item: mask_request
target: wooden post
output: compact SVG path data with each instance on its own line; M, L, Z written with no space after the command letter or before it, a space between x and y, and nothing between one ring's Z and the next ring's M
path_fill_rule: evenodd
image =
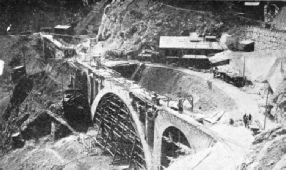
M24 47L26 46L22 46L22 51L23 61L25 69L26 71L26 66L25 53L25 48Z
M167 97L167 107L169 107L169 101L170 101L169 97Z
M45 49L44 42L44 37L43 39L43 56L45 59L45 54L44 47Z
M179 149L181 146L181 133L182 132L178 131L178 143L179 147L178 145Z
M268 102L269 88L268 86L267 91L266 101L265 108L265 113L264 126L264 131L266 127L266 119L267 113L268 107L267 109Z
M246 82L245 75L245 57L244 55L244 59L243 64L244 62L243 67L243 80L244 86Z
M118 152L118 147L121 147L119 146L120 144L123 140L122 141L124 131L122 127L121 128L119 140L116 144L116 145L113 158L112 163L115 162L116 158L117 150ZM120 120L117 120L117 124L118 122Z
M54 141L55 141L55 138L56 126L54 121L52 121L51 124L51 140Z
M128 165L129 163L129 168L130 168L133 156L135 146L136 142L136 138L134 135L134 141L132 147L131 153L130 154L128 162L129 162Z
M63 80L63 74L62 72L61 76L62 90L62 99L64 102L64 93Z
M145 113L145 133L146 141L149 141L148 132L148 127L149 123L148 120L149 122L148 118L149 120L148 113L147 103L145 103L145 111L144 109Z

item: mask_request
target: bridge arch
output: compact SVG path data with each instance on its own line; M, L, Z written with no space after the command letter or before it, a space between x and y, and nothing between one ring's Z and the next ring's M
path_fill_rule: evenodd
M129 92L122 89L116 89L109 87L109 83L105 83L104 88L101 90L99 92L96 96L93 102L91 109L92 120L96 119L96 115L98 110L101 106L102 102L105 98L111 97L111 96L116 98L123 103L124 106L123 106L130 116L131 120L130 124L132 124L134 128L134 131L138 136L139 141L142 147L143 155L145 161L144 165L145 164L147 169L151 169L151 152L147 142L145 138L144 130L141 123L140 124L139 118L136 112L131 105L131 100L129 97Z
M164 155L162 155L162 151L164 143L163 141L166 134L171 131L174 131L184 136L184 145L188 146L192 151L193 154L203 149L211 147L217 141L213 137L212 133L206 129L201 125L186 115L181 115L170 109L165 108L165 110L160 110L157 117L155 122L154 137L153 161L153 169L158 169L165 160L161 160L164 159ZM167 162L166 165L170 164Z
M169 161L168 157L176 158L185 153L180 151L180 148L184 148L187 147L191 148L191 147L187 138L183 132L177 128L173 126L170 126L164 130L162 138L161 157L161 165L165 167L168 167L170 163L170 159Z

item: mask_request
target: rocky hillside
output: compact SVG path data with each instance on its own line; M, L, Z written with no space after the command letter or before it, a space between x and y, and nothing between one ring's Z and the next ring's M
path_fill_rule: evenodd
M285 127L278 126L278 127L262 133L257 136L256 137L250 150L246 157L244 165L247 169L248 170L260 169L267 170L281 170L286 168L286 147L285 143L286 139L286 131Z
M1 149L0 152L10 150L12 145L11 135L21 131L25 134L23 136L25 140L28 140L45 136L51 133L51 121L58 122L60 126L62 130L61 134L69 133L72 129L68 130L65 126L60 124L65 124L66 122L63 118L61 106L62 96L62 88L66 89L69 82L69 78L67 72L67 68L65 62L60 60L55 61L47 58L43 55L42 42L38 33L30 36L12 36L11 41L8 37L1 40L5 40L11 44L8 49L3 49L6 53L2 58L5 62L5 75L1 79L2 82L7 82L12 88L8 93L6 87L1 86L2 90L6 90L5 94L1 93L0 104L1 113L0 114L0 140L2 141L0 144ZM9 78L11 71L11 67L25 64L27 75L20 77L17 83L12 83ZM11 97L9 100L9 93Z
M68 77L63 74L66 70L62 70L62 61L54 62L43 57L42 41L37 34L28 37L9 36L0 38L0 58L11 65L26 64L28 75L15 85L14 92L9 100L9 90L5 91L6 95L0 98L4 100L0 104L0 114L10 99L10 104L4 113L3 117L6 121L1 123L1 129L0 141L4 141L0 146L6 151L11 150L11 135L21 131L27 144L22 148L1 158L0 165L6 169L20 167L27 169L38 168L36 169L52 168L52 162L58 166L78 158L83 149L68 151L64 142L58 147L41 148L47 141L51 141L51 123L56 121L57 137L62 137L75 131L66 124L61 106L62 94L61 87L68 85L61 83L63 76L63 82L68 82ZM180 8L179 4L175 7L165 3L172 1L130 0L115 0L110 4L106 6L99 31L98 40L102 41L104 49L108 51L116 50L121 51L128 55L134 56L143 49L158 50L159 36L164 35L171 35L175 36L186 35L193 31L220 36L222 32L230 31L234 26L246 22L227 14L227 9L219 14L210 8L203 13L201 3L196 10L195 4L186 8ZM276 169L281 169L285 164L285 128L279 127L270 131L264 132L257 137L245 162L248 169ZM31 25L32 29L36 30L41 26L48 26L61 23L69 23L72 18L81 19L73 11L66 12L63 4L58 6L55 1L49 1L39 0L39 5L33 5L19 18L13 22L12 31L16 31L20 27L22 32ZM3 31L8 24L20 15L19 11L21 2L17 1L18 5L5 8L6 13L2 19L6 18L1 27ZM282 85L279 94L274 98L279 115L284 115L286 86ZM235 136L234 141L239 137L246 134L251 137L250 131L238 129L239 133L228 132ZM5 73L0 82L4 82L9 78L11 70L6 67ZM29 146L32 141L38 142L39 137L41 145L35 145ZM211 158L215 158L208 165L216 162L218 155L213 154ZM72 137L72 141L66 141L76 143L78 137ZM77 168L80 169L84 166L79 161ZM220 153L222 146L214 147ZM32 151L26 158L25 151ZM9 13L9 9L17 11L13 14ZM230 162L229 158L222 158L225 162ZM179 164L184 166L189 160ZM59 156L65 160L59 159L58 154L64 154ZM222 132L227 132L224 126ZM79 9L78 13L85 13ZM42 156L40 161L36 158ZM61 152L54 155L55 151ZM33 23L27 22L33 19ZM47 70L48 64L51 69ZM69 169L76 169L74 166ZM11 163L8 166L7 161ZM16 157L19 152L20 156Z
M6 30L9 25L12 24L10 31L15 34L26 31L30 31L34 32L39 31L41 27L52 27L59 24L74 24L82 18L85 17L91 7L90 5L98 1L96 0L89 0L85 1L81 0L75 0L71 1L65 0L27 0L23 1L15 0L0 0L0 34L6 34Z
M190 32L196 31L202 33L216 35L220 36L223 31L226 31L232 28L237 24L239 24L245 21L226 13L227 10L222 12L222 14L218 14L216 10L203 11L176 7L158 1L142 0L128 0L124 1L114 1L106 7L99 30L99 34L98 37L99 41L104 41L104 47L107 49L116 49L120 51L124 51L127 53L133 51L139 52L142 48L157 50L159 43L159 37L164 35L177 36L184 35L188 36ZM196 7L200 7L198 4Z

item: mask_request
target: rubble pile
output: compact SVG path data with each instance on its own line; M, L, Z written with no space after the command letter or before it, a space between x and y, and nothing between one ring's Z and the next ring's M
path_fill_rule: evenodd
M15 82L13 91L7 107L1 116L6 122L1 122L1 148L6 152L14 148L25 147L16 151L21 154L22 160L24 151L32 151L37 145L29 148L27 144L33 140L37 142L43 140L53 141L72 133L78 135L78 132L87 132L90 125L90 115L87 92L88 86L83 84L88 81L82 78L77 89L69 89L70 85L69 69L65 59L46 58L43 41L38 34L29 36L12 36L9 48L3 58L12 68L24 65L27 74ZM244 111L258 113L256 102L247 102L252 100L243 92L219 81L210 82L207 78L203 79L190 77L166 69L162 71L154 69L154 72L150 68L141 73L147 75L145 79L140 80L139 84L157 92L161 95L172 93L188 95L193 95L194 102L192 113L197 113L197 117L203 118L203 114L212 113L211 118L205 120L211 123L215 122L226 124L211 128L219 143L213 147L198 153L181 158L169 169L187 169L199 167L203 169L237 169L237 165L241 163L243 156L247 151L253 137L250 129L242 127L240 121ZM210 11L196 11L167 5L162 2L146 0L113 0L105 9L97 39L102 42L96 45L105 50L105 56L127 57L134 58L143 50L154 52L158 52L159 40L160 35L177 36L188 36L192 32L196 32L201 35L211 34L220 37L221 33L230 29L233 21L226 22L225 18ZM244 162L241 166L250 169L282 169L285 165L286 160L285 153L286 128L280 126L257 135ZM53 168L50 164L57 163L61 167L82 155L82 149L65 145L77 141L76 136L71 136L71 141L67 138L59 141L52 147L41 148L30 153L28 158L19 163L13 157L13 153L6 155L4 161L0 161L1 166L11 162L18 167L29 169ZM285 83L280 85L280 89L271 97L276 115L281 123L285 122ZM89 51L90 40L86 42L80 49L85 52ZM0 96L0 100L3 98L4 104L0 101L0 114L7 102L7 98ZM71 169L83 167L87 169L93 167L80 162L76 168L71 165ZM174 86L163 87L162 84L173 84L179 82ZM233 94L233 99L221 92L222 88L226 94ZM230 44L235 43L239 40L231 40ZM50 157L46 163L45 157ZM246 109L241 112L240 107ZM195 88L189 91L184 89ZM37 161L38 157L43 162ZM82 54L82 58L88 55ZM187 74L191 70L185 70ZM215 85L220 85L218 89ZM73 93L72 97L67 97ZM223 116L223 121L219 122ZM238 112L229 112L233 110Z
M56 129L58 129L62 132L56 137L62 136L62 133L69 133L68 129L62 125L57 118L61 119L62 121L63 113L61 106L61 86L56 82L48 77L45 73L40 73L40 74L27 77L30 86L25 86L22 79L16 87L14 91L13 95L8 106L5 111L2 117L7 121L2 124L4 131L2 132L4 140L3 147L9 149L13 143L11 140L11 136L16 133L21 133L23 139L27 140L32 139L36 139L53 133L51 126L52 122L58 123Z
M242 165L245 166L248 170L257 169L274 170L278 170L286 168L286 161L285 157L286 149L285 151L286 145L285 146L286 136L286 131L285 127L281 126L278 126L278 127L271 129L260 134L255 137L253 144L250 151L249 152L245 157L245 163Z
M18 78L14 83L10 82L14 87L11 93L11 99L7 101L7 106L3 106L3 111L0 118L4 120L1 124L1 146L4 151L10 150L13 145L13 135L20 134L24 140L37 139L50 134L55 136L51 139L56 139L62 137L71 132L76 133L68 124L64 117L62 105L63 92L62 90L67 88L69 81L69 77L65 62L58 60L56 61L45 58L43 54L40 37L36 33L35 35L19 37L15 36L15 41L7 52L5 58L10 67L4 68L9 72L8 70L24 63L26 70L26 74Z
M274 109L273 107L274 114L276 118L277 122L282 124L285 125L286 121L285 111L286 105L286 81L284 80L279 86L277 91L278 92L274 94L272 98L272 102L274 103Z

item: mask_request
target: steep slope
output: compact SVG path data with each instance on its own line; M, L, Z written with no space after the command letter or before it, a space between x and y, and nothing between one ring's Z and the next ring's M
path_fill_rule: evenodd
M229 29L236 25L233 23L239 24L241 21L231 17L227 18L223 15L219 15L211 11L200 11L192 10L170 6L157 1L141 0L128 0L124 1L114 1L106 7L103 16L101 25L99 29L98 41L104 41L104 47L108 49L116 49L127 53L135 51L135 54L143 48L147 48L157 50L159 43L159 37L163 35L177 36L184 35L188 36L190 32L196 31L200 33L211 34L220 36L221 32Z
M285 160L286 147L285 143L286 139L286 131L285 127L281 126L272 129L264 132L255 137L255 139L251 148L245 158L244 165L248 170L260 169L267 170L281 170L286 168L286 158Z

